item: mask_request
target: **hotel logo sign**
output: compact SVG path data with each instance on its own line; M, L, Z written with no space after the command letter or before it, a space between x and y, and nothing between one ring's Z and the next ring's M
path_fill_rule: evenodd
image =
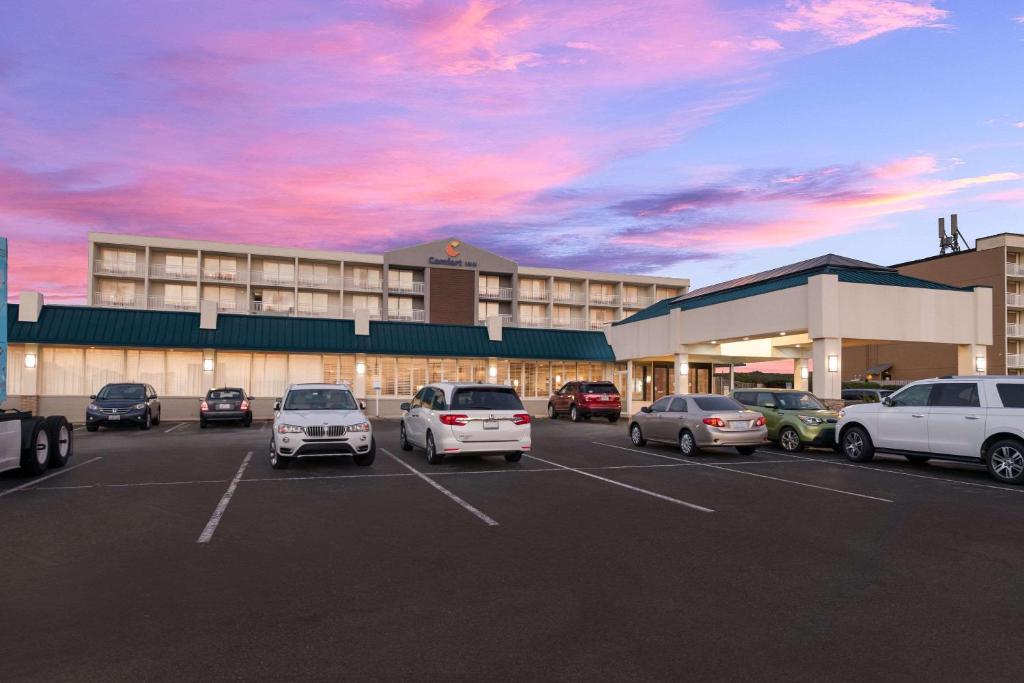
M458 267L475 268L479 265L476 261L466 260L459 258L461 254L459 248L461 244L460 240L454 239L446 243L445 250L446 258L438 258L431 255L428 259L428 264L441 266Z

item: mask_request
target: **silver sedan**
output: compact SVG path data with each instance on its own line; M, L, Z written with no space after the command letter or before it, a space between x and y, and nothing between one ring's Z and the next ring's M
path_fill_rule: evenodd
M632 416L629 423L629 436L635 446L644 446L648 440L653 441L677 444L683 456L695 456L704 448L735 447L741 454L748 455L768 442L765 420L761 414L747 409L732 398L709 394L666 395Z

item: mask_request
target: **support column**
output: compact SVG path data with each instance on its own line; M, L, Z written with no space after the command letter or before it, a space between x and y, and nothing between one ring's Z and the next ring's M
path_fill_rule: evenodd
M736 388L735 385L735 365L732 363L730 363L729 382L729 392L734 392Z
M675 393L688 393L689 367L688 353L678 353L674 355L673 372L673 381L675 388Z
M817 397L824 399L841 399L842 373L842 339L829 337L814 339L812 347L813 374L812 391Z
M804 358L799 358L795 360L793 379L793 388L800 391L807 391L809 384L809 367L808 359Z
M958 363L957 375L983 375L987 374L987 347L983 345L968 344L966 345L958 345L957 349Z
M633 360L627 360L626 367L626 386L625 390L626 404L626 412L627 416L632 416L634 412L633 407Z

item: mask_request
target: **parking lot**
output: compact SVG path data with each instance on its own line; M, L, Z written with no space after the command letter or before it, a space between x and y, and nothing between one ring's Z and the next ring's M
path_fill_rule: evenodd
M857 466L826 450L787 455L767 447L748 457L726 452L685 459L669 446L632 447L621 423L538 421L533 424L533 453L514 465L501 458L456 457L432 468L421 451L399 451L396 420L375 420L378 455L373 467L356 467L346 459L298 463L286 471L271 470L268 460L269 424L199 430L195 423L165 423L148 432L128 430L75 431L75 456L67 467L32 480L13 473L0 477L0 679L65 680L258 678L721 679L1016 679L1019 675L1018 635L1024 627L1024 592L1020 585L1024 489L993 484L981 467L909 464L897 457Z

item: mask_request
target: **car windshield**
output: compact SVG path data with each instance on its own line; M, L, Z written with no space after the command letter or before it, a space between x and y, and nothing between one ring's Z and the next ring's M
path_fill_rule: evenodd
M775 395L777 405L782 409L791 410L824 410L828 409L812 394L801 392L789 392L787 393L779 393Z
M284 410L307 411L321 410L328 411L358 410L358 406L351 392L343 389L295 389L288 393L284 406Z
M235 389L222 389L220 390L211 390L208 394L208 399L217 400L240 400L242 397L242 391Z
M143 385L129 384L115 384L104 386L97 396L98 400L141 400L145 398L145 388Z
M737 411L746 410L743 405L731 398L722 396L693 397L693 399L700 410L705 411Z
M488 387L468 388L456 390L451 401L450 410L523 410L523 404L512 388Z
M602 384L585 384L581 386L581 391L584 393L599 394L618 394L616 387L614 385L601 383Z

